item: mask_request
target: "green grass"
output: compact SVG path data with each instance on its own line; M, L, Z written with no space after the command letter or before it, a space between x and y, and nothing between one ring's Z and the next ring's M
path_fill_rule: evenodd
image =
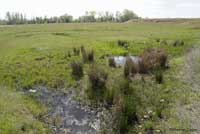
M169 115L167 110L173 102L173 99L177 97L172 89L177 88L179 82L175 78L176 67L182 63L183 52L197 41L199 37L200 30L191 28L193 24L184 25L173 23L90 23L78 24L50 24L32 25L4 26L0 27L0 87L2 87L0 90L0 132L7 134L14 131L16 133L23 133L21 129L24 124L27 128L28 133L34 133L34 129L39 133L43 133L47 132L43 123L37 120L36 117L45 111L41 105L33 100L31 97L26 96L19 92L22 89L28 89L37 84L41 84L56 89L63 87L69 87L75 84L76 80L71 75L71 70L70 63L75 60L82 60L81 56L73 56L73 52L73 48L78 48L82 45L84 45L86 49L93 49L95 53L95 61L101 66L105 66L109 73L108 86L112 85L123 72L120 68L114 69L107 67L106 59L100 59L101 56L106 54L113 55L123 55L127 53L135 55L140 55L143 49L150 47L156 47L168 49L170 64L171 68L164 73L164 84L160 85L153 83L153 80L149 80L145 85L142 85L140 80L134 82L135 90L138 92L142 102L141 106L138 111L139 111L141 116L150 109L159 112L160 102L159 104L160 99L166 99L170 103L165 105L167 108L162 111L162 112L167 119ZM172 40L181 39L185 42L184 46L175 47L171 45L162 45L155 40L159 38L163 40ZM144 126L148 126L153 124L154 128L157 126L163 128L159 124L159 120L156 115L151 121L143 122ZM117 45L117 40L127 40L130 48L126 49ZM87 73L89 65L85 63L84 68L84 73ZM67 56L70 51L72 55L71 58ZM137 131L145 131L143 129Z
M43 133L48 133L48 129L44 126L46 125L42 123L35 118L46 111L45 108L33 100L28 97L23 95L24 94L9 89L5 87L1 87L0 98L0 133L3 134L9 134L13 133L18 134L27 134L38 133L36 134Z

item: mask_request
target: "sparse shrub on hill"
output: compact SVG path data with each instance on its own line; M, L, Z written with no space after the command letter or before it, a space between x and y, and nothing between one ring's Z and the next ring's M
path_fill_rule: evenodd
M139 66L143 66L143 72L147 72L148 70L148 72L160 67L163 68L165 68L167 63L168 56L166 51L164 50L166 49L158 48L147 48L149 49L145 49L142 54L141 56L141 60L142 59L140 64L142 64Z
M83 75L83 64L80 62L72 62L71 65L72 71L72 75L77 78L81 78Z

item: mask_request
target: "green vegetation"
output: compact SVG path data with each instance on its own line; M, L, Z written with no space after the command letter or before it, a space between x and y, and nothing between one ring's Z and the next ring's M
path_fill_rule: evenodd
M183 84L177 76L179 67L182 63L185 50L198 41L199 29L194 29L192 24L183 25L178 23L166 23L143 22L139 23L97 23L53 24L6 26L0 27L0 98L0 131L2 134L17 133L49 133L47 126L38 118L47 111L46 107L35 101L31 96L21 93L30 89L35 85L44 85L52 89L57 90L64 88L76 87L78 92L80 87L87 88L85 96L92 100L96 100L101 103L114 113L116 114L117 120L118 132L125 133L146 133L150 131L159 130L164 132L168 130L165 124L177 126L183 125L178 121L178 117L170 113L175 109L176 99L182 99L181 85ZM137 67L131 63L123 68L119 68L115 67L113 60L109 61L109 67L107 58L100 58L108 55L140 55L145 62L140 63ZM162 72L146 71L147 70L156 70L158 67L163 67ZM77 87L77 81L73 76L77 77L82 85ZM176 41L175 45L170 45L169 41ZM169 65L169 69L165 68L168 59ZM124 78L124 74L128 77L132 73L130 79ZM156 61L148 62L152 58L156 59ZM80 63L82 59L84 64Z

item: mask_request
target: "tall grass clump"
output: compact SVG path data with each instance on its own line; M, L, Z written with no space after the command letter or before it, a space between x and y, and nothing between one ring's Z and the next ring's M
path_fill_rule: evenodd
M89 75L88 73L90 84L91 84L91 88L94 89L100 89L105 88L106 84L106 79L107 81L108 76L107 72L103 69L96 65L91 65L90 68Z
M83 46L81 46L81 50L82 58L84 63L89 62L93 62L94 60L94 51L93 50L89 51L86 51L85 47Z
M168 56L166 50L161 48L148 48L144 50L141 56L141 62L139 66L143 69L141 69L142 71L140 72L147 72L152 71L157 68L165 68L167 66L167 62Z
M163 82L163 73L161 69L159 69L155 71L155 79L158 84L162 84Z
M137 108L136 99L135 101L134 96L130 95L127 95L123 97L123 99L120 113L119 122L120 133L123 134L127 133L130 127L131 127L136 123L138 122L138 118L136 112L137 112Z
M137 113L140 100L136 93L134 88L132 86L131 81L127 79L124 79L119 82L119 87L121 92L119 96L118 94L118 98L117 101L115 105L116 109L117 123L119 129L119 133L123 134L128 133L129 129L130 128L135 124L138 122L138 118Z
M76 48L73 48L73 52L74 56L79 56L80 54L80 49Z
M83 77L83 64L80 62L75 62L75 61L71 63L72 73L73 76L78 79L82 77Z
M124 40L118 40L117 42L118 46L126 48L128 48L128 42Z
M88 75L90 87L89 85L89 98L95 100L100 101L104 101L104 97L106 92L106 84L108 77L108 73L102 68L96 65L91 65L90 68Z
M93 62L94 60L94 50L90 50L92 51L88 51L88 60L89 62Z
M127 57L126 60L124 67L124 76L127 78L133 76L137 73L138 73L138 65L134 63L132 59L129 57Z
M178 39L174 41L173 40L172 45L176 47L177 46L183 46L185 44L183 40L180 40Z
M108 62L110 67L114 67L115 69L116 66L115 59L112 57L108 59Z

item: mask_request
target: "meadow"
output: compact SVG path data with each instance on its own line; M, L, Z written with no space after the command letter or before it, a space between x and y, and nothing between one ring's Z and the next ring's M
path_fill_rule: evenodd
M151 132L164 133L171 133L169 127L178 127L183 126L188 128L187 120L180 119L176 111L177 102L183 103L183 105L188 104L188 95L191 91L182 90L187 83L183 82L182 78L179 74L183 67L185 54L189 49L199 43L200 29L199 20L190 20L187 22L140 22L118 23L80 23L58 24L11 25L0 26L0 134L20 134L25 133L31 134L36 133L40 134L51 133L51 131L45 123L40 117L48 112L48 106L41 103L31 95L24 93L37 85L42 85L49 88L49 90L67 90L73 86L78 93L76 99L87 103L88 101L96 106L96 99L94 103L94 94L89 93L91 97L87 97L87 93L89 85L88 74L91 70L91 64L94 64L100 68L104 69L108 75L104 89L108 91L100 100L112 102L112 106L109 105L109 110L120 114L118 119L120 124L116 124L116 128L112 133L146 133L151 134ZM168 56L169 68L163 71L163 84L155 83L154 73L147 75L137 75L137 77L133 78L132 82L127 84L123 74L123 68L115 68L109 67L106 56L114 56L131 54L132 55L140 55L147 48L162 48L166 49ZM78 80L72 77L72 73L71 63L75 61L82 62L82 56L74 54L74 49L80 49L82 45L87 50L94 50L94 63L87 63L83 64L83 76ZM115 105L125 104L129 108L117 112ZM124 40L128 42L128 48L121 47L117 44L119 40ZM173 41L180 40L184 42L184 45L174 46ZM129 96L122 94L121 89L130 89ZM134 114L133 122L126 119ZM82 90L86 91L85 96L79 95ZM116 102L116 100L122 100L122 102ZM108 129L103 132L107 133ZM164 41L168 43L161 43Z

